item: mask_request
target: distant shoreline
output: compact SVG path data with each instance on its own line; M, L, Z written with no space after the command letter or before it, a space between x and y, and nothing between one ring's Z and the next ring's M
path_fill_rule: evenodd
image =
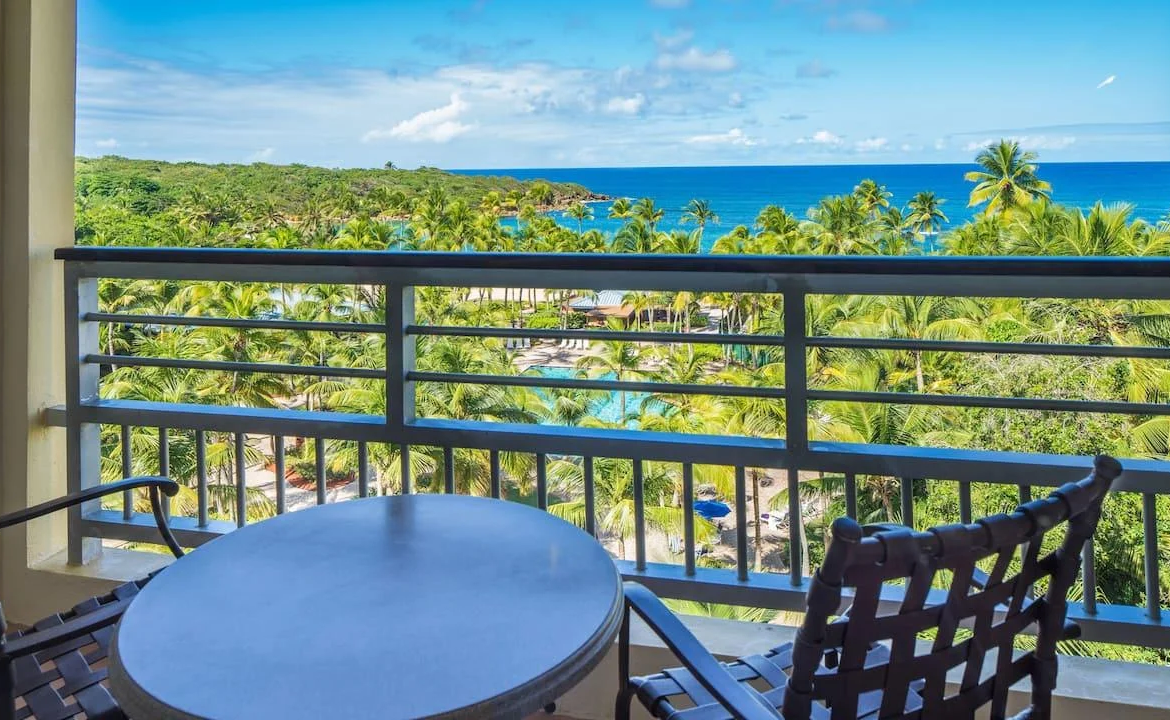
M508 173L521 172L527 173L543 171L560 172L581 170L588 171L689 170L751 169L780 168L895 168L960 166L971 169L970 161L951 162L923 163L885 163L789 164L702 165L622 166L590 166L487 168L444 168L444 171L454 174L508 177ZM1039 161L1037 167L1056 166L1156 165L1170 165L1170 159L1160 160Z

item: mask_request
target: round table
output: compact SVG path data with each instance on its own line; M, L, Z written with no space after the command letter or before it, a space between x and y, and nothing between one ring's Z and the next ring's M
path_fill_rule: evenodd
M289 718L522 717L549 704L588 675L612 644L620 624L623 600L620 578L610 557L593 538L570 524L531 507L498 500L458 496L416 495L355 500L295 512L239 529L188 554L154 578L135 599L120 622L111 648L109 673L112 692L130 718Z

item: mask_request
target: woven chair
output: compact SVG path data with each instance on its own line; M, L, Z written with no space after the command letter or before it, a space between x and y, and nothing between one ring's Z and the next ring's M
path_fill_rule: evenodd
M82 715L89 720L126 720L105 686L107 674L105 666L113 627L134 597L150 578L120 585L106 595L89 599L64 612L45 618L28 629L9 633L0 607L0 720L64 720ZM111 494L148 487L155 521L165 543L177 558L184 553L169 529L163 510L163 496L174 497L179 489L176 483L164 477L137 477L95 487L0 517L0 530Z
M949 525L918 533L900 526L876 526L869 533L850 518L837 518L823 565L813 575L807 597L807 610L794 642L725 664L716 660L654 594L637 583L626 583L626 610L620 637L620 683L615 717L626 720L634 695L655 716L664 720L783 719L788 720L869 718L919 720L970 718L989 702L992 720L1005 718L1009 689L1025 677L1031 680L1031 704L1016 719L1049 720L1057 673L1056 642L1079 636L1079 627L1067 621L1066 597L1079 572L1082 547L1096 529L1105 495L1122 468L1114 458L1099 456L1088 478L1062 486L1047 497L1021 505L1012 513L989 517L968 525ZM631 609L644 619L686 666L645 677L629 676L629 626ZM879 601L884 582L902 581L904 598L897 606ZM1036 631L1036 649L1013 653L1015 638L1029 627ZM1042 552L1044 537L1064 523L1066 528L1054 551ZM963 666L958 691L947 695L947 671ZM918 654L919 632L935 630L928 652ZM845 589L852 588L852 605L838 617ZM1041 595L1032 592L1036 581L1047 579L1047 590ZM933 581L944 578L945 591L931 595ZM991 570L986 573L975 564L985 559ZM1019 569L1009 575L1014 559Z

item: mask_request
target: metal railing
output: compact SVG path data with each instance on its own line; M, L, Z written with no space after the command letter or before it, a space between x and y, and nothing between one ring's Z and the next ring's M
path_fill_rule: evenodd
M412 492L411 448L442 448L443 491L454 491L454 449L472 449L487 453L491 495L501 496L501 453L534 455L537 504L547 506L549 458L576 458L582 470L587 531L597 533L593 462L602 457L632 462L635 560L617 560L623 573L670 597L799 611L807 588L800 542L789 542L788 574L756 573L749 568L746 469L762 468L786 473L789 518L801 516L801 471L841 473L847 512L856 515L859 475L899 478L902 520L914 524L913 481L926 479L957 484L960 521L972 521L971 483L1016 485L1023 500L1038 486L1052 486L1083 477L1092 463L1083 457L809 440L809 403L830 401L1165 416L1170 405L1089 400L847 391L809 385L807 354L817 348L1129 358L1170 360L1170 348L824 336L807 334L806 299L814 295L853 295L1103 299L1170 299L1170 262L1152 259L795 257L461 254L114 248L59 249L66 279L67 406L50 412L50 421L66 427L71 490L98 483L101 424L122 427L124 469L130 470L129 427L159 428L159 468L166 471L169 432L191 432L196 442L198 513L171 519L180 542L194 547L236 526L209 518L204 443L207 432L234 437L239 524L244 524L245 436L273 436L277 512L285 511L284 437L313 438L317 452L317 502L325 502L325 440L356 443L358 495L370 494L369 447L380 442L400 447L401 492ZM529 329L423 324L414 315L417 287L526 288L544 288L782 295L782 334L686 333L593 329ZM416 342L426 336L688 343L776 348L784 353L784 387L424 372L415 365ZM611 391L758 397L785 402L783 437L678 434L630 430L469 421L416 416L416 387L421 383L456 383ZM135 315L102 311L98 301L98 278L372 286L385 294L385 322L313 322L283 319ZM385 416L101 399L99 393L101 365L142 366L385 380ZM101 353L99 323L296 330L384 335L386 355L383 369L214 361ZM1170 463L1130 458L1114 490L1142 494L1146 608L1096 602L1093 546L1084 556L1084 602L1071 604L1070 615L1083 624L1086 640L1170 648L1170 632L1159 607L1156 495L1170 494ZM693 504L696 465L734 466L736 540L735 569L697 567ZM682 476L683 563L648 563L643 470L647 462L678 463ZM70 560L81 562L97 538L151 542L152 523L127 505L124 511L82 508L71 517Z

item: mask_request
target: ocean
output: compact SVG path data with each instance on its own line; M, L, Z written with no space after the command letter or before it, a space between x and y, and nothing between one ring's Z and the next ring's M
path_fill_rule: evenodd
M847 193L861 180L869 177L893 192L891 203L903 207L916 192L929 189L946 201L942 208L951 226L969 221L978 210L966 207L972 184L963 179L964 173L977 167L972 164L934 164L928 165L747 166L737 167L526 169L456 170L462 174L511 176L523 179L543 179L553 182L574 182L611 197L651 197L667 214L659 229L668 230L678 226L683 207L693 198L707 200L720 219L719 225L708 226L706 244L740 224L752 226L760 209L769 204L780 205L800 218L824 196ZM1052 184L1054 201L1088 210L1096 201L1133 203L1133 217L1155 222L1170 213L1170 162L1128 163L1039 163L1038 175ZM584 224L586 229L594 228L613 233L622 223L606 218L607 202L595 206L595 219ZM569 227L576 221L563 219Z

